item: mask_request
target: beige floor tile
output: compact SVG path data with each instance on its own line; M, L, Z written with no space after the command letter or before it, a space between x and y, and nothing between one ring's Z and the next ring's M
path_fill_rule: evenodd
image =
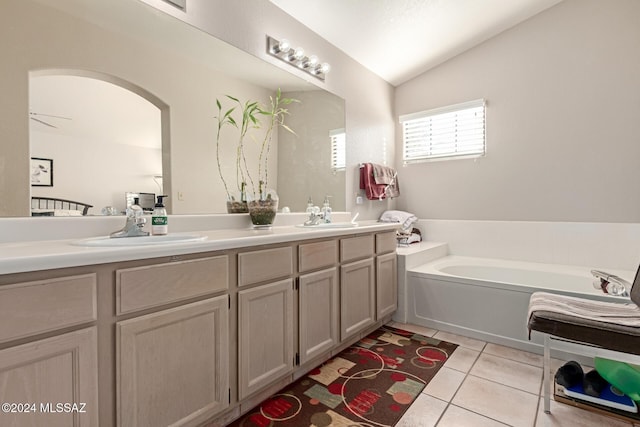
M445 367L442 367L425 388L422 392L447 402L451 400L466 376L466 374L462 372Z
M538 405L538 396L484 379L468 375L451 402L455 405L515 427L529 427L533 426Z
M415 401L399 421L396 425L396 427L434 427L447 406L447 403L433 397L423 394L421 394Z
M486 343L486 342L450 333L442 331L438 331L434 336L435 338L457 344L464 347L472 349L478 351L482 351Z
M491 343L487 343L483 351L485 353L528 364L540 367L543 367L543 356L537 354L516 349Z
M437 333L437 330L422 326L403 323L393 321L388 323L389 326L400 329L430 337L431 337Z
M469 372L478 357L480 353L479 351L473 350L463 347L458 347L444 364L446 367L460 371L465 373Z
M601 415L592 412L577 408L551 400L551 414L545 414L543 408L543 402L541 398L537 416L537 421L534 427L627 427L631 427L632 423Z
M542 381L542 368L495 356L488 354L482 353L471 370L470 374L537 395L539 395Z
M504 427L507 425L494 420L467 410L454 405L450 405L443 415L437 427Z

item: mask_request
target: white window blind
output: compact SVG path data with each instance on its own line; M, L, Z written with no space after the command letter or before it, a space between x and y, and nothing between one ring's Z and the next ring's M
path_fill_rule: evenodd
M432 159L440 159L482 156L486 150L485 125L485 102L482 98L477 100L416 113L400 116L403 132L403 156L404 164Z
M346 164L346 134L345 129L336 129L329 132L331 147L331 167L333 171L345 170Z

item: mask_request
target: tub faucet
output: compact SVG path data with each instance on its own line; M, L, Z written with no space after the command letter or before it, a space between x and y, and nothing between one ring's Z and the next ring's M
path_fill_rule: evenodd
M142 228L146 222L146 218L143 218L143 209L135 202L127 211L126 223L123 229L110 234L111 239L112 238L148 236L150 232L143 231Z
M596 289L600 289L605 293L618 296L628 297L632 284L616 275L611 274L600 270L591 270L591 273L596 279L593 284Z

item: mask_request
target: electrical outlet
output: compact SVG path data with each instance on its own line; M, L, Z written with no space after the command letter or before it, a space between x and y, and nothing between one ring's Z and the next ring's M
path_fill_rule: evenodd
M357 196L356 199L356 205L362 205L364 202L364 200L362 196Z
M177 194L178 201L184 201L184 193L182 191L178 191Z

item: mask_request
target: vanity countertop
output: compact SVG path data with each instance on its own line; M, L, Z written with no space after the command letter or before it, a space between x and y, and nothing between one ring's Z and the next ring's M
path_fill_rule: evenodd
M360 221L358 227L344 228L308 229L295 226L275 226L270 229L263 230L247 228L243 229L228 229L193 232L206 236L206 240L189 242L142 246L94 247L79 246L72 244L80 239L13 242L0 244L0 274L6 274L125 261L221 250L312 239L351 235L370 232L396 230L400 224L382 223L375 221Z

